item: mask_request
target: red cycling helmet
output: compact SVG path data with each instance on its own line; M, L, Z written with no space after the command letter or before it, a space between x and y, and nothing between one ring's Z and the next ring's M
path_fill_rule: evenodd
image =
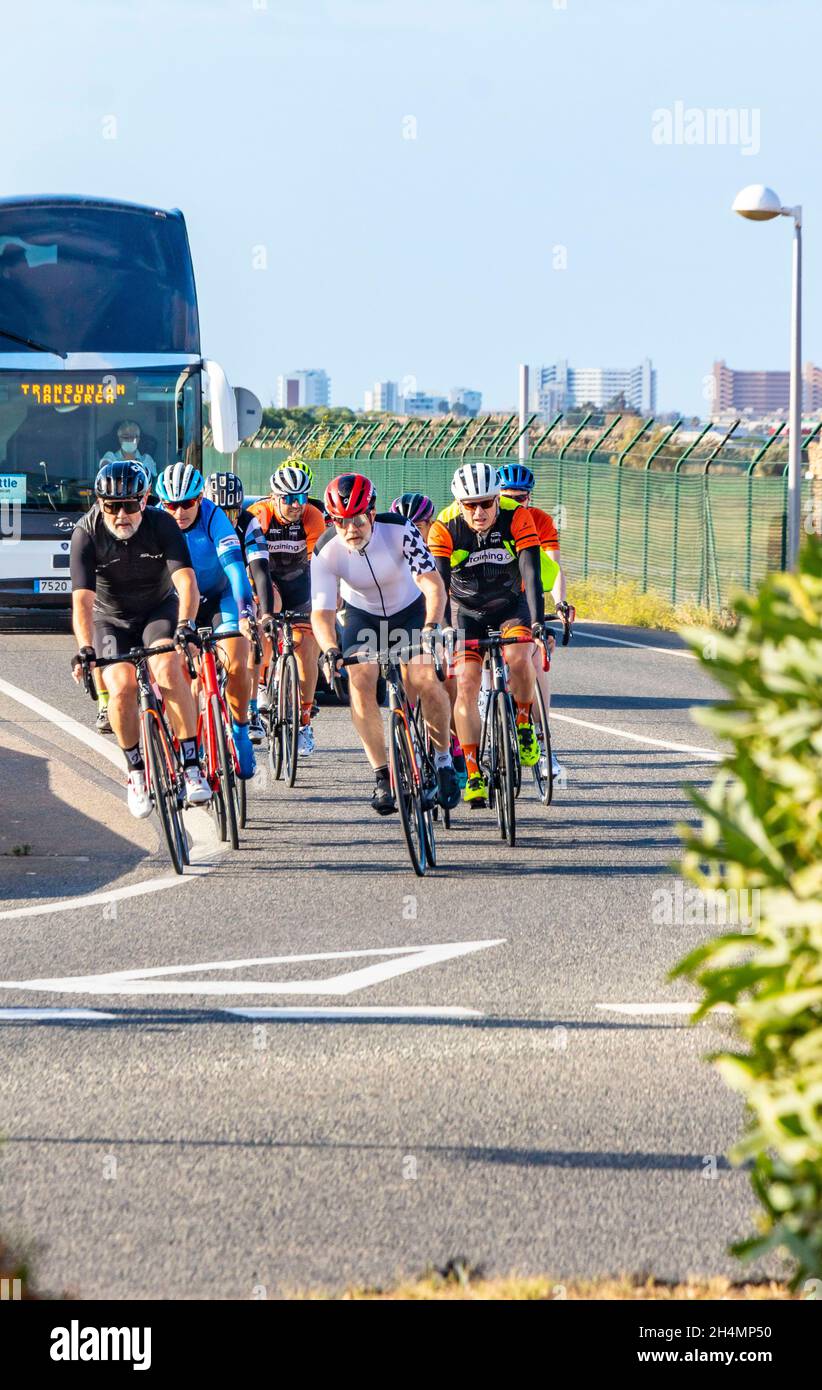
M343 520L363 514L375 504L376 490L371 480L361 474L345 474L332 479L325 491L324 500L326 512L332 519Z

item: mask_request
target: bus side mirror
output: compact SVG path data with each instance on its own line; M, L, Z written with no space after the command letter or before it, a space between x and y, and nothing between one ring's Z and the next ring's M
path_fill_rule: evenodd
M262 420L262 406L255 394L246 388L235 387L236 410L238 425L238 434L241 441L247 440L259 430Z
M220 364L212 360L204 360L203 367L208 379L210 400L210 417L214 446L217 451L224 454L233 454L239 446L239 441L236 397Z

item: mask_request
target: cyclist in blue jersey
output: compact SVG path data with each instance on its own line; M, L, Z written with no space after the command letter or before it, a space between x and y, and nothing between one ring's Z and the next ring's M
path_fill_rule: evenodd
M210 626L218 637L222 629L242 632L240 637L227 637L220 645L219 654L227 673L226 695L232 718L232 729L242 778L251 778L256 770L256 761L249 734L248 711L251 682L249 666L251 623L255 608L240 541L225 512L203 495L205 485L203 476L192 464L181 461L167 467L157 479L156 490L164 509L172 513L185 536L201 596L199 611L190 628L195 640L197 627Z

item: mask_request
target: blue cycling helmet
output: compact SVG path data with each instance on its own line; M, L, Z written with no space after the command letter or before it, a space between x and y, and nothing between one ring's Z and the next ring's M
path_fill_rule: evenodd
M498 475L500 486L503 491L511 490L531 492L535 484L535 476L531 469L521 463L510 463L502 466L498 471Z
M194 500L203 493L205 485L202 474L191 464L181 461L167 466L157 480L156 492L162 502L186 502Z
M418 492L407 492L399 497L395 498L391 505L391 512L403 516L415 524L420 521L426 521L432 518L435 510L433 501L425 495Z

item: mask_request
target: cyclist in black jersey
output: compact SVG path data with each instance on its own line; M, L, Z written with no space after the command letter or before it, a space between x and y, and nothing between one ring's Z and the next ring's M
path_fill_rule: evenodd
M173 518L154 508L146 510L149 479L140 464L118 460L102 465L95 481L96 503L73 529L70 556L72 587L73 629L80 649L72 664L75 680L82 680L80 659L125 656L131 648L173 641L180 646L197 636L193 619L199 604L199 593L185 538ZM128 802L131 813L140 819L151 812L139 739L136 674L131 662L106 666L110 721L128 767ZM163 694L183 754L186 796L190 805L210 800L210 788L199 767L196 738L196 705L178 652L153 657L150 668Z

